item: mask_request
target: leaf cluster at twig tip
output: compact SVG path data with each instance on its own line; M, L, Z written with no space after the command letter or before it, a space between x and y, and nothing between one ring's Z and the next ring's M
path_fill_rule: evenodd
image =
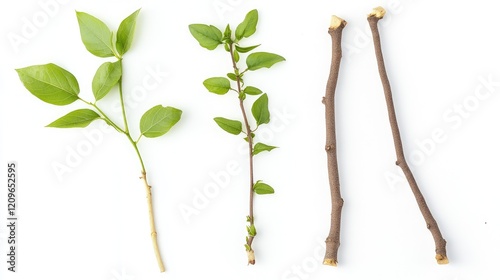
M253 207L253 193L261 195L274 193L274 189L269 185L260 181L255 182L253 171L253 156L265 151L271 151L277 147L254 141L259 127L269 123L271 118L268 106L269 100L268 95L255 86L245 85L245 75L250 71L252 72L264 68L270 68L276 64L286 60L282 56L267 52L252 52L261 44L246 46L240 45L243 40L250 37L256 32L259 16L257 10L251 10L233 32L228 23L223 31L212 25L200 24L189 24L189 30L200 46L209 50L214 50L221 44L229 54L231 59L232 72L227 73L225 77L221 76L212 77L204 80L203 84L209 92L223 96L229 92L236 92L243 121L230 118L218 117L213 119L219 127L230 134L237 135L244 134L244 140L248 143L250 176L250 212L247 218L248 226L245 246L248 256L248 264L255 264L255 258L252 243L257 233L254 222ZM250 121L247 115L244 102L248 96L255 96L251 109L254 122ZM243 71L239 64L242 54L248 54L245 61L246 66Z

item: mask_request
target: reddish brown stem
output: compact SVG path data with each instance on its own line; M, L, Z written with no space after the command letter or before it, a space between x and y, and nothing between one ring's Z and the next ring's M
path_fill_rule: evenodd
M437 259L438 264L448 264L448 259L446 253L446 242L439 229L438 225L429 208L405 159L401 137L397 121L395 109L390 85L384 62L381 46L380 37L378 27L378 21L384 16L385 12L384 8L378 7L368 16L368 21L372 32L379 73L383 87L387 106L388 112L397 158L396 164L401 168L407 179L410 187L415 197L416 201L426 223L427 227L430 231L434 239L435 243L436 261Z
M341 196L337 157L336 131L335 128L335 94L339 73L340 65L342 54L341 43L342 33L343 29L347 23L343 20L333 15L332 20L332 25L327 32L331 35L332 41L332 51L330 75L327 82L326 93L323 102L325 106L326 134L326 143L325 148L327 155L327 160L332 207L331 212L331 224L329 233L326 239L326 250L323 263L326 265L337 266L337 257L340 241L341 213L344 201Z
M249 213L248 218L250 226L254 226L254 179L253 148L253 142L252 131L250 125L244 105L244 100L239 95L239 105L244 121L245 133L248 141L249 161ZM231 58L234 71L235 71L238 95L242 94L242 82L238 68L236 62L234 55L234 48L233 43L229 43L229 51L231 55ZM252 246L253 241L255 236L248 235L246 240L248 261L248 264L253 265L255 264L255 255Z

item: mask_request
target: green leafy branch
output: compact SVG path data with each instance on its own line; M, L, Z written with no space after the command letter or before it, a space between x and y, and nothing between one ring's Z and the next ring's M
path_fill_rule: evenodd
M137 10L121 22L115 36L104 22L84 12L76 12L82 41L87 50L93 55L104 58L114 57L118 60L114 62L104 62L97 70L92 81L92 91L95 99L92 103L79 96L80 90L79 83L73 74L59 66L51 63L42 65L37 65L16 69L20 79L28 91L41 100L50 104L61 106L70 104L78 100L86 104L89 108L75 110L50 123L47 127L64 128L82 128L97 120L102 120L126 137L133 147L138 157L141 167L141 177L146 188L151 234L154 250L161 273L165 270L158 246L152 203L151 188L147 181L145 164L139 149L138 144L142 137L153 138L161 136L168 132L181 118L182 111L172 107L155 106L145 112L140 120L140 135L134 139L130 133L123 95L123 56L130 49L134 35L137 16L141 10ZM106 97L118 85L122 116L122 124L118 124L111 119L98 104L98 101Z
M244 139L248 142L249 158L250 196L249 214L247 218L247 235L245 246L248 256L248 264L255 264L255 257L252 243L257 233L255 225L254 212L254 193L262 195L274 193L274 189L269 185L260 181L254 182L254 156L264 151L271 151L277 147L261 143L254 143L254 138L260 126L270 122L270 113L268 107L268 95L258 88L250 85L245 85L244 78L246 74L263 68L271 68L274 64L286 60L281 56L273 53L263 52L251 52L261 45L244 46L240 45L242 40L255 34L258 21L258 10L251 10L233 32L228 24L223 32L213 25L197 24L188 25L191 33L201 46L211 51L222 45L230 55L233 71L226 74L226 77L214 77L206 79L203 84L208 91L220 95L224 95L231 91L236 92L238 99L243 121L220 117L213 118L218 126L228 133L235 135L244 134ZM251 111L255 123L251 123L246 111L245 102L248 96L258 96L252 104ZM250 53L246 58L246 68L241 68L239 64L242 54Z

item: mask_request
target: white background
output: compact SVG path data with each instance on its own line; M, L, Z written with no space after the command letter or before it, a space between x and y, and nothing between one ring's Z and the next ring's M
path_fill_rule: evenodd
M5 170L9 160L18 162L18 273L7 272L4 260L0 262L0 279L99 279L112 280L153 279L290 279L418 279L435 280L500 279L499 160L500 75L499 4L495 1L271 1L215 0L157 1L29 1L4 2L0 28L0 136L0 162ZM82 95L91 100L91 80L97 68L104 60L87 53L80 39L74 10L84 11L101 19L116 31L121 20L141 6L134 44L124 58L125 92L134 107L129 109L131 127L135 136L141 114L156 104L174 106L184 110L182 120L164 137L140 141L153 189L160 246L168 272L159 274L150 243L145 195L135 154L123 136L102 128L98 121L85 129L50 129L43 126L83 104L60 107L41 102L25 90L13 69L51 61L71 71L79 80ZM276 195L256 197L256 225L259 233L254 243L257 265L247 267L244 243L247 208L247 157L241 150L242 140L220 130L211 119L217 116L239 118L236 96L209 94L202 85L204 78L223 75L231 70L229 58L221 48L212 52L200 47L187 30L190 23L208 23L223 28L227 22L235 28L249 10L257 7L260 17L257 34L248 40L248 45L263 43L259 50L279 53L288 60L272 68L248 74L248 82L268 92L273 120L260 140L281 148L256 157L256 177L275 187ZM330 205L326 165L323 97L330 64L331 42L327 30L332 13L348 20L343 39L344 54L337 94L337 128L341 182L344 201L339 267L334 268L321 265L329 225ZM366 14L377 5L385 6L389 14L379 23L387 65L407 156L422 190L448 244L449 265L439 267L434 261L434 245L407 184L394 164L395 154ZM143 95L139 94L144 79L154 71L161 72L156 84ZM6 226L0 227L0 261L6 259ZM53 166L60 164L71 170L58 177ZM6 209L6 186L0 191L1 209ZM182 214L180 208L193 207L191 215ZM77 162L72 153L86 148ZM209 190L211 197L203 201L199 194ZM102 104L111 108L113 103L111 95ZM57 3L46 8L42 3ZM3 222L6 210L0 211ZM115 119L120 117L109 108Z

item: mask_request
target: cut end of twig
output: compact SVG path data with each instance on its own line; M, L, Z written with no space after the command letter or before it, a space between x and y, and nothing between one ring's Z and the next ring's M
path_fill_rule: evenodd
M337 267L337 260L331 259L324 259L323 264L326 265L330 266Z
M255 263L255 255L253 250L249 250L251 251L247 251L248 261L248 265L254 265Z
M449 262L449 261L447 257L445 255L437 254L435 258L436 258L438 264L442 265L450 263Z
M374 8L368 16L369 17L375 17L379 19L383 18L385 16L386 12L386 11L383 7L379 6L379 7Z
M337 16L333 15L331 18L330 29L336 30L336 29L340 27L344 27L347 23L346 21L341 18Z

